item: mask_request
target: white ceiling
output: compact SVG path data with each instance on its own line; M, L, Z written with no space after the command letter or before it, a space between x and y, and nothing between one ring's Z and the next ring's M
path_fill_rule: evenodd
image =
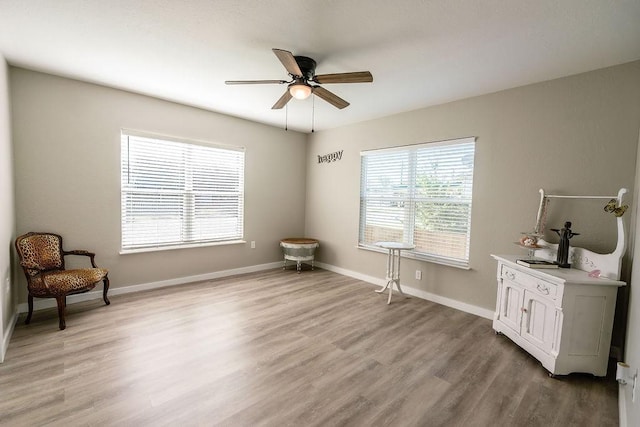
M286 0L0 0L0 51L10 64L141 93L284 128L287 113L289 129L310 132L313 118L317 131L573 74L640 59L640 0ZM286 89L284 85L225 86L224 80L285 79L289 77L271 49L280 48L316 59L318 74L371 70L374 83L324 85L352 104L341 111L320 99L292 100L286 109L274 110L270 108Z

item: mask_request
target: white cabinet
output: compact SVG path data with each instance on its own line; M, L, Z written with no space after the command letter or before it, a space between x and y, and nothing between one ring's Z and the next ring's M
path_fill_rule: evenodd
M584 372L599 376L606 376L617 291L618 286L625 286L624 282L602 278L591 278L585 271L574 269L533 269L516 264L516 256L493 256L498 262L497 276L498 286L496 309L493 322L494 330L505 335L539 360L552 375L563 375L575 372Z

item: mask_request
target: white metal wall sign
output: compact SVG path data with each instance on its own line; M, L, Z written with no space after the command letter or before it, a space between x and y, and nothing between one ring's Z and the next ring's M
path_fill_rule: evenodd
M341 151L338 151L323 155L317 155L318 159L318 163L329 163L341 160L343 152L343 150L339 150Z

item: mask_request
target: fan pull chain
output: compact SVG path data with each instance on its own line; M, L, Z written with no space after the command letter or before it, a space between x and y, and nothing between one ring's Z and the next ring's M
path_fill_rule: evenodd
M288 131L288 105L286 105L285 108L285 131Z
M315 96L313 96L312 99L312 123L311 132L314 133L315 119Z

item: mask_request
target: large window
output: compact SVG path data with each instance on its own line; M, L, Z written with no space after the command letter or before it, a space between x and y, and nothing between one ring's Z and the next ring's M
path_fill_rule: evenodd
M415 250L408 252L409 256L455 266L468 267L470 237L475 137L386 149L361 152L361 182L359 247L376 248L375 243L381 241L391 241L411 243L416 246Z
M193 245L241 240L243 235L244 173L244 150L139 134L123 130L121 138L121 169L122 251Z

